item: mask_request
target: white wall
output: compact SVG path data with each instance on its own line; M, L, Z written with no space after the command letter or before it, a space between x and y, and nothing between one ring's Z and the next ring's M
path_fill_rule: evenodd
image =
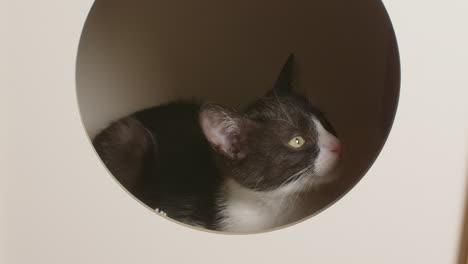
M76 52L79 38L91 1L11 1L7 4L9 29L4 43L9 54L2 69L7 85L2 87L1 120L7 120L1 131L1 196L0 263L129 263L148 262L187 263L201 258L207 263L235 263L244 262L301 263L457 263L464 210L468 154L467 86L468 38L466 34L468 3L464 1L410 1L396 0L386 3L397 33L402 60L403 76L399 108L392 132L380 157L362 181L347 195L336 204L310 220L276 232L247 236L226 236L191 230L157 216L128 196L107 173L93 151L80 119L74 85Z

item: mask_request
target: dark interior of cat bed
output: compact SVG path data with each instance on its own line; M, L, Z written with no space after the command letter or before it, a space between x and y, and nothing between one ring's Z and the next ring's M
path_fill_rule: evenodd
M292 52L295 56L295 88L323 111L336 130L343 147L339 165L339 179L314 191L307 209L307 215L313 215L339 199L358 182L374 162L383 146L391 128L397 105L399 90L399 61L396 41L389 17L380 1L361 0L355 1L292 1L288 2L254 1L221 2L217 1L188 1L183 4L158 1L98 1L94 4L84 28L79 48L77 66L77 93L80 110L85 129L92 138L113 121L139 110L163 104L183 98L192 98L219 103L235 109L242 109L273 87L283 64Z

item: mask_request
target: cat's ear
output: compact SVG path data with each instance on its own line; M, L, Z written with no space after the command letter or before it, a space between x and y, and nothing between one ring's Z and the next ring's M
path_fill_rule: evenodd
M219 104L207 103L202 105L199 116L199 121L204 134L207 139L213 148L218 152L233 160L239 160L245 157L247 153L246 135L247 131L247 126L251 125L252 121L242 117L242 116L233 110Z
M271 90L267 92L267 97L276 96L282 96L287 95L293 92L293 86L294 64L294 54L290 54L280 73L276 82L274 86Z

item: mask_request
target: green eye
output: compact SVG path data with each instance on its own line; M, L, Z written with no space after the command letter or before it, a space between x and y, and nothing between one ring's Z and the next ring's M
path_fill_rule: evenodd
M292 138L289 142L288 144L292 147L294 148L298 148L302 147L305 143L305 141L301 136L297 136L297 137Z

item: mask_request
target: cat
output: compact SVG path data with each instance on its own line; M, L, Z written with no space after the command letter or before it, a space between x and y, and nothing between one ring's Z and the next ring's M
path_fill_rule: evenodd
M128 191L149 206L163 212L169 217L187 224L213 230L231 232L250 232L261 231L285 225L303 218L306 206L303 197L310 188L334 180L333 173L339 160L341 149L341 143L333 127L320 110L312 106L306 97L293 90L294 55L290 54L274 86L265 96L254 101L242 113L218 103L187 101L178 101L140 111L115 122L98 134L93 141L98 154L110 171Z

